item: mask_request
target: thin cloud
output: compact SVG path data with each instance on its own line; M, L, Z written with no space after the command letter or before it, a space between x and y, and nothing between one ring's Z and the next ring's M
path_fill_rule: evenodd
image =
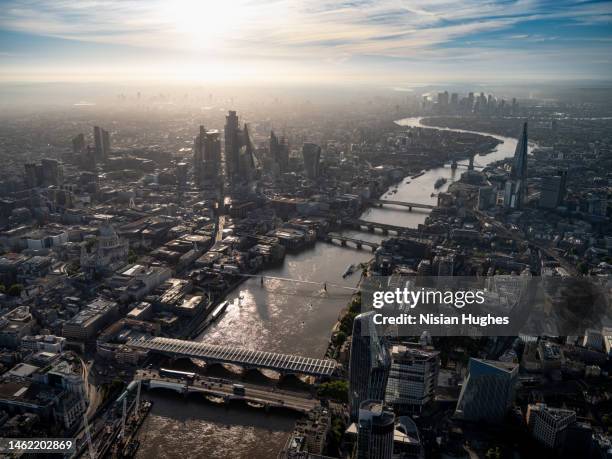
M611 31L581 35L581 29L592 27L604 28L612 19L612 3L569 0L382 0L360 0L344 1L314 0L306 2L295 0L236 0L221 2L214 0L56 0L52 2L41 0L7 0L0 12L0 29L76 41L136 47L159 51L161 56L173 56L183 53L203 54L225 59L248 57L254 59L306 61L316 60L334 66L345 65L360 58L429 62L436 63L437 59L459 60L482 59L489 63L526 52L526 47L549 59L556 58L554 52L567 53L561 64L568 65L568 49L572 52L571 58L578 62L581 51L591 55L591 61L606 62L606 48L591 47L594 42L607 43L612 36ZM553 35L540 25L553 22L557 25ZM558 29L564 27L570 31L566 37ZM528 62L538 66L537 58Z

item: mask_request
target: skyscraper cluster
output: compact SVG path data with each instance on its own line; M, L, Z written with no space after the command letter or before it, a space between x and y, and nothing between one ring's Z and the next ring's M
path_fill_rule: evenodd
M518 115L518 102L514 97L509 104L505 99L498 99L491 94L487 95L483 92L476 94L470 92L467 96L460 98L458 93L449 94L448 91L438 93L435 105L425 97L423 101L424 108L430 108L440 114L466 114L501 115L509 115L514 116Z
M24 177L26 188L33 188L47 186L57 186L62 184L63 180L63 166L59 161L49 158L43 158L39 164L33 163L28 163L24 164Z
M225 160L229 177L236 181L250 181L254 173L255 165L253 154L253 147L250 140L248 129L246 122L241 130L239 120L236 111L229 111L226 117L226 122L224 131L225 141Z

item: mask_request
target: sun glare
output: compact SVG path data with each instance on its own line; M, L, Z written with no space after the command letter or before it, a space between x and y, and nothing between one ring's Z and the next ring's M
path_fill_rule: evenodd
M168 23L170 27L174 29L181 42L176 44L180 47L201 50L211 49L225 45L227 41L233 38L239 38L241 28L249 17L249 12L253 11L241 1L193 0L174 0L164 2L162 9L162 19Z

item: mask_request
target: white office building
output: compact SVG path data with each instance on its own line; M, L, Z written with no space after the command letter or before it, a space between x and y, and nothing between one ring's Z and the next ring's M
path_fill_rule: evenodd
M395 413L408 414L420 413L425 405L433 399L440 366L439 352L400 345L394 345L391 349L391 366L385 394L385 402L393 406Z

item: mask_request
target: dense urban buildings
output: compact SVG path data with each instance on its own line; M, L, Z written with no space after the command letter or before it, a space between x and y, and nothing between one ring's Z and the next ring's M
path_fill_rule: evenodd
M610 145L600 120L572 131L573 122L557 119L527 98L503 105L494 95L443 95L436 99L414 96L401 104L401 113L427 116L393 123L403 115L388 115L392 99L363 107L370 119L336 108L342 116L263 122L262 108L223 109L176 123L164 121L168 133L151 142L158 128L113 125L113 150L108 130L90 127L70 120L58 148L7 162L17 173L2 176L0 283L1 430L4 435L75 435L82 454L90 450L82 414L88 412L94 455L117 447L127 454L151 430L164 439L155 401L161 383L178 392L206 392L208 399L272 412L289 410L299 417L277 439L274 453L286 458L326 456L421 458L442 452L456 455L463 451L535 451L573 458L579 450L604 458L609 448L606 387L610 366L610 325L589 324L582 336L507 337L437 336L433 328L416 337L378 328L353 287L366 279L388 276L388 288L463 275L487 280L490 299L504 292L519 296L520 279L561 279L587 274L602 278L612 272L609 218ZM203 368L182 357L196 351L209 359ZM562 297L551 287L546 301L561 305ZM178 338L163 347L153 347L155 338ZM434 124L456 124L461 131L435 129ZM221 438L224 428L207 437L214 442ZM513 136L506 135L508 117L512 117ZM34 392L46 394L44 401L31 399ZM511 430L516 443L498 433ZM45 427L52 419L58 432ZM239 365L238 355L252 358ZM140 128L148 135L134 138Z
M513 458L610 459L612 455L612 115L610 2L444 2L316 2L124 2L109 0L102 5L9 0L0 7L0 162L0 456L31 457L34 438L52 442L45 455L75 458L350 459Z

